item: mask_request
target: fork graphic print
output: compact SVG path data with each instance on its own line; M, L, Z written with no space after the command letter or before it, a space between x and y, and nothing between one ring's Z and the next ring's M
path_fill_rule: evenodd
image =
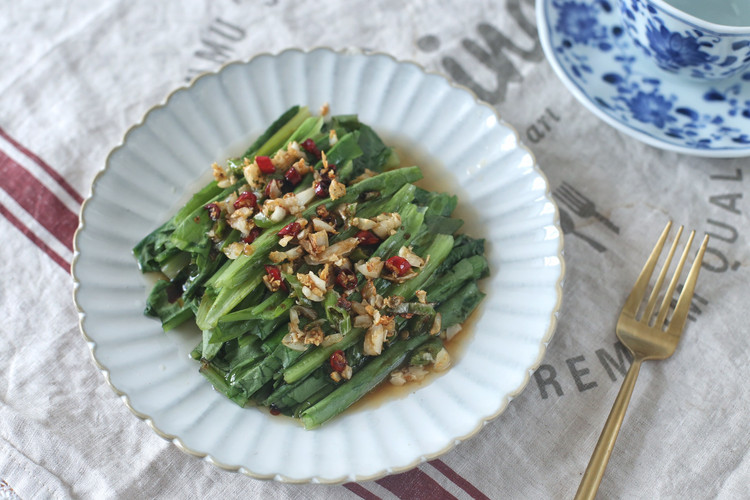
M596 207L594 202L585 196L566 182L563 181L553 193L558 200L577 215L582 218L594 217L605 225L609 229L615 233L619 234L620 229L607 218L597 211Z
M560 222L561 228L564 234L571 234L576 236L586 242L592 247L600 253L606 251L606 247L605 247L597 241L576 230L574 221L567 211L562 208L559 208Z

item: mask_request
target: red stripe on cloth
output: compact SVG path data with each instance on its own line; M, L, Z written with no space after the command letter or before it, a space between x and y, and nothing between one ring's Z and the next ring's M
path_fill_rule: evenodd
M0 127L0 137L2 137L9 142L16 148L32 160L38 165L60 185L74 200L80 204L83 202L83 198L61 175L42 159L15 140Z
M46 187L25 169L0 150L0 187L8 193L11 197L46 229L68 248L72 250L73 237L78 224L78 216L70 210Z
M463 490L475 500L491 500L471 483L456 472L450 467L439 459L436 459L429 462L428 463L440 472L447 478Z
M346 483L342 485L355 494L362 498L366 500L381 500L381 498L371 492L359 484L355 483Z
M386 477L375 482L384 487L400 498L407 500L432 500L453 499L457 498L447 491L437 482L419 468L415 468L407 472L396 475Z
M0 215L4 216L7 220L34 243L38 247L42 250L56 263L62 267L64 271L69 272L70 268L69 264L58 254L39 238L17 218L9 211L4 206L0 205Z

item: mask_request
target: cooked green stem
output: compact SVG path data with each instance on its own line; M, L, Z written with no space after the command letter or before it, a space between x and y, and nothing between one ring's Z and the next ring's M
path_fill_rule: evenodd
M385 379L389 373L398 367L412 351L430 338L426 335L422 335L398 342L388 348L380 355L369 362L348 381L344 383L323 399L313 406L302 412L301 419L307 429L315 428L339 414L361 398Z

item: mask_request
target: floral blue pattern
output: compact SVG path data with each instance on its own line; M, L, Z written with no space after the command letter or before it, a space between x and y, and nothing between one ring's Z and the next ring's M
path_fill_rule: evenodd
M723 157L750 156L750 72L719 82L702 81L690 82L660 69L642 53L629 36L613 0L596 0L587 4L571 0L541 0L540 29L546 55L565 84L575 91L575 95L598 115L619 129L655 146L698 155ZM698 67L704 63L703 46L693 38L658 31L654 36L653 50L670 51L674 60Z
M712 32L698 27L685 20L679 19L655 6L650 0L619 0L619 5L623 24L628 33L633 39L635 45L641 49L646 56L651 56L662 69L695 78L721 79L734 74L748 67L750 59L750 37L737 33L726 33Z
M598 24L596 8L589 4L568 1L562 4L561 13L556 26L557 30L564 34L575 43L586 43L591 40L599 38L605 35Z
M652 123L661 130L669 122L674 122L675 120L669 113L673 106L672 102L656 92L646 93L639 90L634 96L624 99L634 118L644 123Z
M669 69L683 67L698 66L712 61L712 57L707 53L701 50L702 46L695 37L688 34L682 35L676 32L670 32L664 25L656 26L649 24L646 32L649 43L649 47L663 66Z

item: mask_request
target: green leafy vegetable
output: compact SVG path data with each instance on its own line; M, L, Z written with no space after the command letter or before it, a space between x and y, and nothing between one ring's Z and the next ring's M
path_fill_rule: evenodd
M448 355L443 348L445 329L464 322L484 297L476 283L489 274L483 240L456 233L464 222L452 216L458 202L454 195L432 192L413 185L423 176L418 166L398 167L398 156L373 130L354 115L314 117L306 107L293 106L272 123L239 158L228 159L225 167L214 166L215 179L199 191L172 217L139 242L133 250L141 271L161 273L148 297L145 313L159 318L165 331L192 320L203 332L191 356L200 363L199 370L216 389L241 406L255 403L301 419L307 428L316 428L343 411L398 370L416 374L438 368L437 359Z

